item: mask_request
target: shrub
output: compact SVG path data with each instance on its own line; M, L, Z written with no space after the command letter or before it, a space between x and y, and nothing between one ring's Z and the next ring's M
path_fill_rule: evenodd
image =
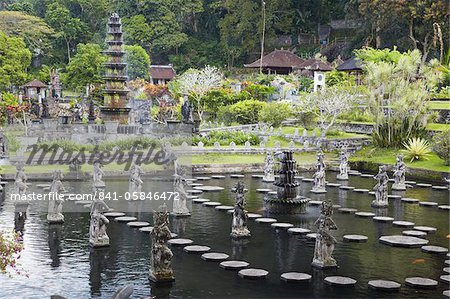
M21 270L17 261L20 257L23 246L21 241L21 237L19 233L13 230L11 231L0 231L0 273L7 273L11 275L8 270L12 269L16 274L22 274Z
M436 134L433 138L433 150L440 158L444 160L445 165L450 165L450 129L448 129Z
M260 122L268 123L266 124L276 127L280 126L283 120L285 120L291 116L292 116L292 110L290 105L286 103L271 102L264 106L260 111L258 117Z
M252 124L258 122L258 117L259 113L267 104L263 102L256 100L245 100L232 105L229 107L229 111L231 114L233 119L235 119L238 123L243 124Z
M405 153L407 159L409 159L411 163L412 162L416 160L428 160L428 157L431 151L430 146L427 140L420 138L412 138L407 142L409 143L403 143L406 149L402 151Z
M194 136L192 140L192 145L198 145L199 142L203 142L204 146L213 146L216 141L223 146L228 146L232 141L237 145L244 145L248 140L251 145L256 145L260 143L260 138L256 135L252 133L247 133L240 131L229 132L227 131L213 131L208 135L203 137L201 136Z

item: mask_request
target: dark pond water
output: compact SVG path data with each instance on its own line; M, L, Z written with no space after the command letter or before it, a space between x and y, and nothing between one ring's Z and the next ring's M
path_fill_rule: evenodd
M111 221L108 230L111 245L107 248L91 250L88 244L89 214L87 209L77 212L65 213L66 220L63 225L48 225L46 221L46 202L33 202L28 208L27 218L23 224L24 250L21 263L28 272L29 278L0 276L0 298L48 298L55 293L70 298L109 298L116 289L130 283L136 287L132 298L145 298L151 295L161 298L405 298L441 298L442 291L449 287L440 281L438 289L420 291L404 286L404 278L414 276L422 276L438 280L443 271L445 255L435 255L424 253L419 249L394 248L379 243L378 238L383 235L401 234L406 228L396 227L389 223L378 223L369 218L361 218L335 211L333 218L339 229L334 235L338 241L334 254L339 266L337 270L318 271L311 268L314 242L297 235L289 235L286 231L273 229L268 225L248 221L252 236L248 242L235 243L229 238L231 219L229 214L196 204L192 205L192 217L184 219L171 219L172 230L181 236L192 239L196 244L209 246L215 252L229 253L231 259L245 260L253 267L269 271L268 279L261 281L250 281L239 278L236 272L222 270L217 263L203 261L200 256L183 253L182 248L172 248L174 252L173 265L176 281L172 287L152 288L148 280L150 249L150 236L124 224ZM405 204L391 198L389 208L383 213L394 218L437 228L437 233L426 236L432 245L449 247L449 212L433 208L422 207L416 204ZM370 195L330 188L325 196L310 194L311 183L301 183L301 192L314 200L330 199L334 204L372 212ZM263 214L263 194L255 192L255 188L266 188L271 186L247 175L243 180L248 191L247 196L247 210ZM229 190L239 180L228 178L223 180L212 180L201 183L226 187L224 191L202 193L201 197L232 205L235 197ZM308 206L306 214L275 216L279 222L289 222L297 226L314 230L313 224L320 212L319 206ZM405 196L449 205L449 191L435 191L430 188L415 188L407 190ZM368 289L367 282L373 279L384 279L402 282L400 293L380 293ZM14 206L9 200L0 205L0 228L20 228L21 224L14 221ZM312 283L305 285L287 284L280 281L280 274L289 270L313 274ZM323 278L330 275L351 276L359 282L351 289L334 288L324 285ZM370 189L374 186L374 180L352 176L347 185ZM363 234L369 237L368 243L344 243L341 237L346 234ZM106 180L108 190L122 192L127 190L128 182L124 180ZM170 182L146 181L145 190L170 190ZM80 192L89 190L90 183L64 182L70 189ZM144 221L152 222L152 214L148 212L126 213ZM153 206L135 208L151 212L159 203L152 202ZM328 181L335 182L335 173L329 173ZM43 190L31 186L31 191ZM6 189L7 195L11 189L9 184Z

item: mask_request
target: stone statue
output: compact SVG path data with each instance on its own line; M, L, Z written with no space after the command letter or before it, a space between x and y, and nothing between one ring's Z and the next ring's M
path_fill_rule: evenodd
M147 124L151 123L150 111L151 107L151 101L142 101L145 102L138 107L139 123L143 124Z
M49 201L47 219L48 223L64 223L64 216L62 213L62 200L59 199L59 194L62 189L63 191L63 186L61 181L63 176L60 170L55 170L53 173L53 179L52 183L50 187L50 193L54 195Z
M89 232L90 236L89 241L90 245L94 247L109 246L109 238L106 232L107 224L109 224L109 220L102 214L110 209L109 208L104 201L96 200L92 203L90 217L90 227Z
M313 177L314 179L314 184L312 189L311 192L316 193L325 193L327 192L325 186L325 171L324 154L322 153L317 153L316 171Z
M332 256L334 249L335 245L337 242L335 238L331 234L331 230L337 230L337 227L331 217L333 213L332 204L328 201L323 201L321 209L321 213L319 217L314 224L318 228L316 239L314 252L314 256L312 266L320 268L337 267L336 260Z
M235 186L233 190L235 194L236 203L234 208L232 224L232 231L230 235L233 238L251 237L251 234L247 227L247 223L248 217L246 212L244 208L245 206L245 199L244 195L245 191L244 186L242 182L238 182Z
M133 164L133 165L130 170L129 185L129 190L130 194L136 193L134 194L136 194L140 193L142 188L143 182L141 178L141 176L143 173L139 165Z
M102 178L104 174L103 170L101 169L101 165L99 161L95 161L93 167L94 165L93 176L93 182L94 190L102 189L105 188L105 184Z
M178 217L186 217L191 215L189 210L187 206L187 200L188 196L185 188L186 188L187 184L186 180L184 176L184 170L177 164L175 159L175 164L174 185L173 183L174 189L174 193L173 210L172 215Z
M73 117L74 122L81 122L82 120L82 110L81 105L77 103L76 105L75 103Z
M89 122L93 123L95 121L96 117L95 112L95 108L93 100L90 100L89 104L88 113L88 118Z
M17 165L16 168L15 183L16 193L20 195L24 195L28 187L26 183L27 181L27 177L24 171L24 169L22 165Z
M337 175L336 179L339 180L348 180L348 156L349 156L347 151L343 150L342 150L340 154L340 162L339 169L340 173Z
M263 181L266 182L273 182L275 181L274 174L274 159L271 152L267 152L265 160L264 173Z
M150 280L156 283L166 283L174 281L173 272L171 266L171 261L173 254L167 245L167 241L171 238L171 233L169 227L169 221L167 209L165 205L163 205L156 211L154 211L153 220L154 218L154 227L150 234L152 242L151 261L151 267L149 275Z
M43 98L42 101L42 116L40 117L44 118L48 118L50 117L49 110L49 104L47 99L45 98Z
M37 118L41 117L40 116L40 106L39 102L38 102L34 100L33 100L31 104L30 112Z
M187 98L187 96L185 96L184 102L181 109L182 117L182 122L185 123L193 123L193 108L191 104L189 102Z
M374 186L373 190L375 191L375 199L372 203L372 207L387 207L388 205L388 184L389 178L386 172L386 168L385 166L381 166L380 165L378 174L373 178L379 182Z
M396 159L396 163L394 166L394 172L393 174L394 178L394 182L392 186L393 191L394 190L406 190L405 178L406 166L403 160L403 155L399 154Z
M8 155L8 151L7 140L5 136L4 137L3 129L0 128L0 158L6 157Z

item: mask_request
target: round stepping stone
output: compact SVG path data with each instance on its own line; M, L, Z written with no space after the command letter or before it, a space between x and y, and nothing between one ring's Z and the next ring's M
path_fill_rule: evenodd
M48 184L36 184L36 187L41 188L49 187L52 185Z
M387 198L392 199L400 199L403 197L399 195L394 195L392 194L387 196L389 197Z
M143 227L151 225L147 222L144 222L137 221L133 222L128 222L127 225L131 227L132 227L140 228Z
M447 297L450 297L450 290L445 290L445 292L444 290L442 294Z
M311 200L307 202L309 203L307 204L312 205L322 205L323 201L313 200Z
M276 195L279 194L275 191L271 191L266 194L272 195Z
M354 176L360 176L361 174L361 172L357 171L348 171L348 174Z
M218 202L214 202L210 201L208 202L204 202L203 205L207 207L214 207L222 205L222 204Z
M259 223L263 223L268 224L276 223L277 221L277 220L273 218L262 217L260 218L256 218L255 221Z
M367 189L355 189L352 191L360 193L365 193L370 191Z
M444 263L445 265L449 265L450 267L450 260L445 260Z
M295 225L288 223L275 223L271 224L272 229L273 228L288 229L293 227Z
M427 207L431 207L438 206L438 203L436 202L430 202L424 201L420 201L419 204L421 206Z
M199 183L192 183L188 185L192 187L203 186L203 184Z
M344 241L351 242L359 242L357 243L367 242L368 238L367 236L354 234L349 234L351 235L344 235L343 237Z
M377 216L373 217L374 222L375 221L384 222L389 222L394 221L394 218L390 217L382 216Z
M103 214L104 216L109 217L121 217L126 215L125 213L121 212L107 212Z
M234 207L233 206L223 205L219 205L221 206L216 206L215 209L221 211L235 210L234 209Z
M308 233L306 236L306 238L310 239L314 239L314 241L317 237L317 233Z
M310 178L303 178L302 181L305 182L314 182L314 179Z
M397 226L406 227L412 227L416 224L415 223L407 221L393 221L393 225Z
M209 199L197 198L192 200L194 203L203 203L211 201Z
M375 192L373 191L369 191L368 194L371 195L375 195Z
M340 186L339 189L344 190L353 190L356 188L352 186Z
M136 221L137 219L136 217L126 216L121 216L123 217L118 217L114 219L115 221L122 222L129 222Z
M86 204L82 206L85 208L91 208L91 204Z
M450 257L450 253L449 254L448 252L447 257Z
M202 180L203 181L207 180L211 180L211 177L203 176L199 177L196 177L197 180Z
M357 281L351 278L342 276L329 276L324 279L324 280L327 284L337 286L344 286L342 287L349 286L347 287L355 285Z
M283 281L291 283L297 283L308 282L311 280L312 276L308 274L304 273L294 272L288 272L286 273L282 273L280 277Z
M432 187L432 185L427 183L417 183L416 186L418 187L425 188Z
M248 279L261 279L265 278L268 274L269 272L265 270L261 269L251 268L247 268L249 269L244 269L239 271L238 274L240 277Z
M255 174L250 176L253 178L262 178L265 176L263 175Z
M450 273L450 267L447 267L443 268L443 271L447 273Z
M289 228L288 231L289 233L294 234L306 234L311 232L311 230L303 228L295 227L291 228Z
M369 212L356 212L355 215L359 217L374 217L376 214Z
M230 178L244 178L245 176L246 175L238 174L232 174L231 173Z
M245 268L249 266L249 263L248 263L244 261L224 261L219 264L221 268L228 270L239 270Z
M139 231L149 233L153 230L153 227L151 226L145 226L147 227L143 227L139 228Z
M411 248L414 247L422 247L423 245L427 245L429 241L424 239L409 236L399 235L392 235L390 236L383 236L379 238L380 243L396 247L407 247Z
M168 244L175 246L184 246L188 245L193 244L193 241L189 239L179 238L176 238L168 240Z
M432 186L432 189L441 191L445 190L448 190L448 187L446 186Z
M421 247L421 250L424 252L431 253L444 254L448 252L448 249L444 247L438 246L429 245Z
M438 283L437 281L428 278L418 277L411 277L405 279L405 284L408 286L415 288L433 288L437 287Z
M332 207L333 209L337 209L341 208L341 205L337 204L333 204Z
M423 237L427 235L427 233L421 231L413 230L404 230L406 231L402 231L402 234L406 236L421 237Z
M193 195L187 195L187 197L185 198L192 200L192 199L196 199L200 197Z
M262 216L262 215L254 213L248 213L247 215L248 219L252 219L261 218Z
M212 175L211 178L214 179L224 179L227 177L223 175Z
M224 190L224 188L219 186L207 186L203 185L205 186L200 186L194 187L195 190L203 192L203 191L208 192L215 192Z
M185 191L188 193L193 194L199 194L203 193L203 191L194 189L190 189ZM198 187L193 187L196 188L200 188Z
M327 183L326 186L331 187L339 187L342 185L338 183Z
M433 227L425 226L414 226L413 229L415 230L422 231L428 233L433 233L437 231L437 229Z
M77 205L81 205L90 204L94 201L75 201L76 206Z
M450 210L450 205L440 205L439 204L438 209L445 210Z
M183 250L188 253L196 253L194 254L204 253L210 251L210 247L206 246L196 245L190 245L185 247L184 246Z
M414 185L418 184L417 183L416 181L405 181L405 184Z
M178 236L179 235L175 233L171 233L171 238L174 239L172 238L177 238Z
M305 176L294 176L295 179L302 180L304 177Z
M400 289L401 285L401 284L394 281L384 280L372 280L368 282L369 287L373 289L387 291L396 291Z
M201 258L206 261L223 261L229 258L229 255L228 255L224 253L220 253L212 252L210 253L206 253L202 254Z
M371 174L360 174L360 177L367 178L372 178L375 176Z
M272 191L274 190L270 189L260 188L261 189L256 189L257 192L263 193L267 193Z
M401 201L405 203L407 203L414 204L419 202L419 200L418 199L410 198L401 198Z
M353 213L357 212L357 209L351 208L340 208L337 210L343 213Z

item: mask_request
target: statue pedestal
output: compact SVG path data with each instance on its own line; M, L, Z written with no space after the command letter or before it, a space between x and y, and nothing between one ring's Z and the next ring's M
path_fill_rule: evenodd
M313 267L322 269L329 268L334 268L338 267L336 261L332 258L331 258L326 261L323 261L315 259L313 260L312 265Z
M404 184L395 184L395 182L392 186L392 190L405 191L406 189L406 184L402 183Z
M90 246L95 247L100 247L109 246L109 237L107 236L104 237L95 239L94 238L90 238L89 241Z
M183 213L171 212L170 215L174 217L181 218L185 217L189 217L192 215L189 213Z
M383 208L388 207L388 202L382 202L376 200L372 201L371 206L371 207L376 208Z
M312 188L314 189L310 190L311 193L320 194L327 193L326 189L324 188Z
M172 271L164 271L154 272L151 270L150 269L149 275L149 279L151 282L152 283L157 285L166 284L172 284L175 280L174 276Z
M251 237L251 235L250 231L246 228L242 229L233 229L231 233L230 234L231 238L239 239L240 238L247 238Z
M64 215L60 214L47 214L47 222L50 224L59 224L64 223Z
M349 180L348 175L349 174L344 175L338 174L336 177L337 180Z
M266 176L268 177L263 177L262 181L265 182L275 182L275 180L274 176Z

